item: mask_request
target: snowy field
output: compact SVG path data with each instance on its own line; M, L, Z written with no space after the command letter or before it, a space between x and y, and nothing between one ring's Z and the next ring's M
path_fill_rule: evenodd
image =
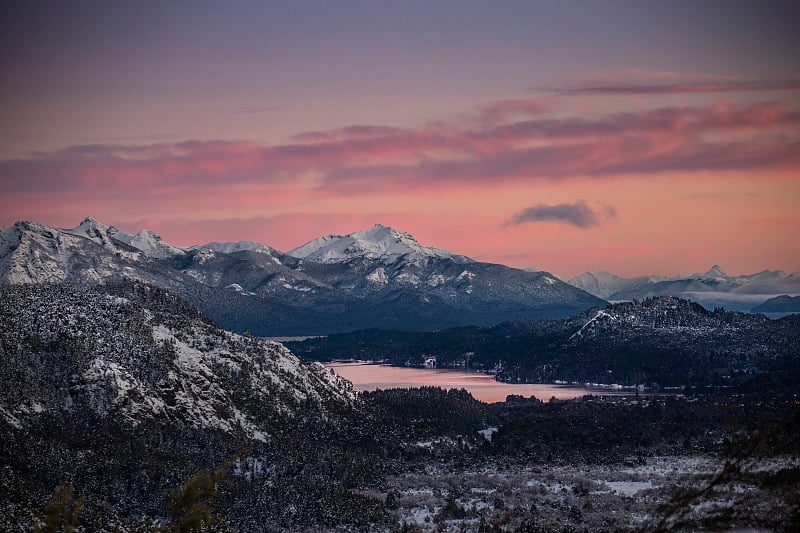
M652 531L680 495L696 493L709 486L725 465L710 456L666 456L633 459L622 465L570 465L566 466L522 465L455 469L450 466L432 465L421 467L419 472L405 474L389 479L389 488L383 496L394 505L397 518L412 531L536 530L605 531ZM779 457L742 464L741 471L680 506L667 518L666 525L675 530L702 530L704 521L722 516L729 518L737 531L771 531L784 529L793 510L786 508L784 495L775 495L764 480L781 472L794 471L800 466L799 457ZM370 496L381 497L377 492Z

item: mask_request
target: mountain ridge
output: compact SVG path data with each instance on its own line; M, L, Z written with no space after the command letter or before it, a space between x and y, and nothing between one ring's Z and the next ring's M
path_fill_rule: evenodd
M0 395L0 414L9 425L22 429L31 416L83 411L102 418L114 417L133 427L156 420L202 429L241 433L247 438L264 442L272 431L269 424L277 418L300 416L308 403L314 403L323 414L328 403L336 408L352 405L355 397L351 385L321 366L308 364L294 356L281 344L224 331L203 316L200 311L162 289L137 282L124 282L96 289L66 284L31 284L0 287L0 319L4 352L3 365L5 378ZM26 383L24 391L14 387L13 383Z
M388 264L396 262L401 258L410 259L416 262L424 261L428 258L450 258L458 261L473 262L473 260L439 248L422 246L412 235L381 224L376 224L373 228L354 232L343 236L332 234L317 238L287 252L289 256L324 263L345 262L359 256L379 260Z
M293 251L298 257L280 252L266 245L244 241L175 247L147 229L131 235L89 217L75 228L62 230L31 222L20 222L0 232L0 282L9 284L50 282L105 283L109 280L136 279L168 289L191 302L225 328L266 336L323 334L369 328L429 329L474 324L487 325L508 320L564 317L596 305L603 305L604 301L563 282L550 273L526 271L496 264L482 263L441 249L422 246L412 235L381 225L348 235L321 237Z
M566 281L570 284L594 295L610 301L620 301L637 300L649 297L667 295L676 296L690 299L708 307L722 307L738 311L748 311L772 297L785 294L800 294L800 273L788 273L778 270L764 270L758 273L733 276L728 275L720 266L715 264L708 271L671 277L654 275L626 278L603 271L586 272Z

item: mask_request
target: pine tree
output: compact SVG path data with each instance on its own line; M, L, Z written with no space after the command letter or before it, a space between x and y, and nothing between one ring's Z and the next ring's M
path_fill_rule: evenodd
M65 485L62 481L54 490L44 509L44 517L40 523L35 525L33 529L36 533L44 532L53 533L62 529L66 533L72 533L79 524L79 519L84 506L84 498L75 498L73 494L74 488L72 484Z

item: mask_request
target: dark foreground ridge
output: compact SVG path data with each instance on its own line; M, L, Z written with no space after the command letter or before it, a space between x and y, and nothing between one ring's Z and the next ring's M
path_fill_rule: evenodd
M733 386L687 389L682 397L587 398L565 402L513 397L504 403L485 405L464 392L433 388L381 391L360 395L317 364L303 362L277 344L222 331L191 306L161 289L131 281L101 291L61 284L6 288L0 299L0 469L0 522L10 530L55 529L162 531L617 531L755 528L787 531L800 525L800 425L797 375L758 371Z

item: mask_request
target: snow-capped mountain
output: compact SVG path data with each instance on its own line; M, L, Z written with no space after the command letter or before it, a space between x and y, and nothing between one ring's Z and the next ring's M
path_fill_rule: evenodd
M133 426L152 421L196 428L238 433L261 442L269 437L273 418L292 418L316 405L322 415L327 406L347 406L355 400L351 385L320 365L304 363L280 344L223 331L203 317L199 311L163 290L135 281L106 287L104 291L62 284L43 284L0 287L0 337L4 348L0 386L0 414L6 423L21 429L43 414L59 417L59 413L90 413L101 418L113 417Z
M318 238L288 252L287 255L319 263L344 263L356 258L361 258L379 261L386 264L391 264L402 260L407 263L420 265L432 259L447 258L457 262L473 262L469 258L453 254L445 250L420 245L412 235L377 223L373 228L341 236L332 234Z
M257 253L261 253L272 256L277 251L266 245L260 243L249 241L239 241L237 242L212 242L202 245L197 245L189 248L190 250L203 249L207 249L214 252L227 254L245 251L252 251Z
M76 236L88 238L113 251L119 251L118 243L122 242L140 251L146 256L161 259L185 254L185 250L168 244L157 234L149 230L145 229L134 235L126 233L113 226L107 226L91 217L87 217L76 228L60 230L65 233Z
M105 227L91 228L85 223L74 230L62 231L32 222L22 221L11 227L0 230L0 280L9 284L59 282L69 279L82 282L98 282L122 273L128 267L132 274L138 267L137 263L141 252L109 237Z
M9 284L71 281L76 283L101 284L120 279L135 279L163 287L186 299L224 327L266 336L319 334L368 328L429 329L475 324L493 324L504 320L564 317L605 302L544 272L533 272L480 262L436 248L425 247L410 235L382 225L346 236L321 237L285 255L266 245L251 242L217 243L184 247L173 246L146 229L131 235L87 217L77 228L62 230L24 221L0 230L0 282Z
M754 274L735 276L730 276L718 265L714 265L708 271L675 277L653 276L646 276L634 278L624 278L605 272L587 272L569 280L568 283L585 291L611 301L625 301L663 295L670 295L690 299L711 308L719 306L734 310L747 311L776 295L789 294L800 294L800 273L787 274L781 271L764 271Z
M611 295L616 293L631 286L635 283L633 279L624 278L605 271L595 271L584 273L567 281L568 283L600 298L608 299Z

